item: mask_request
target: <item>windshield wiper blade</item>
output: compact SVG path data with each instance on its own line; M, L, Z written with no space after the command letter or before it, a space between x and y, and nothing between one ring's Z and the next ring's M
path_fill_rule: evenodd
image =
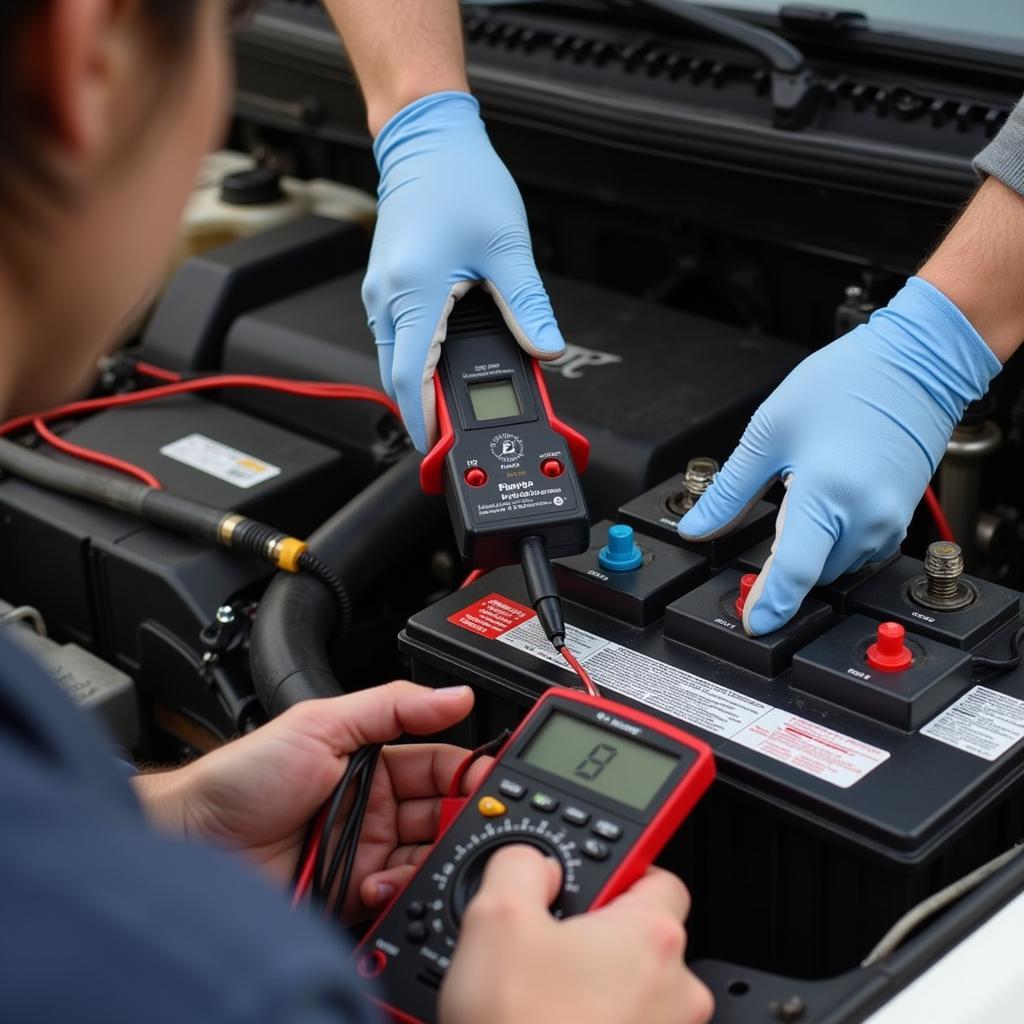
M769 65L774 127L786 130L800 130L815 121L824 93L823 84L807 66L802 52L786 39L770 31L685 0L632 0L634 5L657 10L689 25L700 28L757 54Z

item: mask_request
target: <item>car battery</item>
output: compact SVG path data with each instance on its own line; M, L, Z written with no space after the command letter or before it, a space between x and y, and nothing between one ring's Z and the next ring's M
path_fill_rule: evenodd
M1013 844L1024 828L1024 669L981 664L1008 660L1021 622L1019 595L984 581L962 578L972 600L962 609L923 613L944 627L919 630L907 594L928 584L922 562L906 557L815 591L788 626L768 637L749 638L742 631L741 614L750 556L718 571L695 554L636 532L643 559L637 568L615 574L599 564L596 542L587 553L556 562L569 630L568 645L607 697L655 714L709 742L717 759L718 779L682 836L666 850L661 863L680 874L695 894L688 955L736 963L793 977L824 978L854 968L895 920L913 905ZM478 692L474 717L457 739L475 746L515 723L546 688L578 683L539 628L517 567L496 570L411 617L399 640L417 681L434 686L470 682ZM595 528L595 541L608 531L604 523Z

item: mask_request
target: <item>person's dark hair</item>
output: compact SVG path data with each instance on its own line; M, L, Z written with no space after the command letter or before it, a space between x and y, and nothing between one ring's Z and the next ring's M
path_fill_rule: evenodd
M40 135L45 131L46 115L32 89L18 79L25 67L25 59L19 48L24 45L33 18L43 15L52 0L0 0L0 211L27 214L31 203L26 187L46 198L60 198L64 193L61 183L39 154ZM202 0L138 0L139 14L151 39L155 56L173 67L175 58L185 52L194 33L197 14ZM154 88L154 102L159 91Z

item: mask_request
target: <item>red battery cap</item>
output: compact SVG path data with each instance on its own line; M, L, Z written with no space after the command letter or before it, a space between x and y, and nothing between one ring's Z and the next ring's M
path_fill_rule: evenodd
M752 573L742 575L740 582L739 593L734 606L737 618L742 618L745 602L753 586L757 579L757 575Z
M878 626L876 642L868 648L866 658L868 665L875 670L882 672L896 672L904 670L913 664L913 653L905 643L905 629L901 624L894 622L884 622Z
M544 476L551 478L556 478L562 475L564 471L564 465L557 459L552 458L544 460L541 464L541 471Z
M487 481L487 473L478 467L474 467L466 470L464 477L467 484L473 487L482 487Z

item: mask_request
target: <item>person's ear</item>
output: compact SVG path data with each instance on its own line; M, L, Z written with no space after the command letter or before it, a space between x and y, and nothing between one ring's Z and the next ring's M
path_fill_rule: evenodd
M125 22L126 4L121 0L50 0L29 31L25 53L29 66L25 69L47 119L55 142L71 159L96 157L104 152L114 132L118 107L116 94L127 67Z

